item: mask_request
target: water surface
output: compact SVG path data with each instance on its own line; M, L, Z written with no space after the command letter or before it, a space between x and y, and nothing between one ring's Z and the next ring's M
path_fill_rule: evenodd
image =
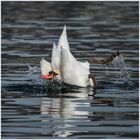
M74 138L78 139L83 138L91 139L96 138L138 138L138 103L139 105L138 84L139 80L138 63L139 59L138 54L138 2L2 2L2 97L2 138ZM65 23L67 26L68 38L73 55L79 60L84 61L94 56L100 56L102 57L118 50L120 50L124 60L132 82L132 85L124 85L122 79L118 74L116 78L115 66L109 65L103 65L91 64L91 72L95 73L97 81L100 86L95 92L93 89L85 88L79 88L71 86L67 86L59 90L53 90L43 83L38 78L39 75L31 75L27 72L28 68L27 63L33 66L39 67L41 58L51 61L51 55L52 45L54 41L57 43Z

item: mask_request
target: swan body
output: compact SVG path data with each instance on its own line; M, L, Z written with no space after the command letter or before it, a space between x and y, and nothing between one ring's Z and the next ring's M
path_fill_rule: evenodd
M47 61L42 58L41 63L40 61L41 67L42 76L49 73L49 71L53 71L58 74L56 77L56 79L60 81L64 81L64 82L69 84L78 86L82 87L86 87L89 85L93 86L93 82L89 79L90 69L90 64L87 62L83 62L77 61L75 57L74 57L70 51L69 43L68 42L67 38L66 25L65 25L62 33L59 39L59 41L57 47L55 43L53 44L52 55L51 63Z

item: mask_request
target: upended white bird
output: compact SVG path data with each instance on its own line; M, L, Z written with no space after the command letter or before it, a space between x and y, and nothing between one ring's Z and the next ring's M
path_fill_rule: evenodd
M118 55L119 55L119 51L118 50L117 54L112 54L108 57L100 59L94 58L87 60L89 61L83 62L77 61L70 51L70 49L69 44L67 39L66 24L61 35L57 47L55 43L53 44L52 55L51 63L43 59L40 61L41 67L41 71L42 75L41 78L48 79L48 80L53 79L55 79L59 81L59 82L63 82L62 81L68 84L74 85L82 87L92 86L96 87L96 82L94 74L91 74L90 71L90 63L104 64L112 62L114 58Z

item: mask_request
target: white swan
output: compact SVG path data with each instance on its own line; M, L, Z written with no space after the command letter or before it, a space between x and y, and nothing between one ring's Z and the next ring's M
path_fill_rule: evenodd
M43 59L40 61L41 67L42 78L48 79L52 79L53 78L60 81L59 82L65 81L64 82L66 83L82 87L86 87L89 85L97 87L96 86L96 82L95 77L94 75L90 73L90 63L102 64L106 64L111 62L120 54L118 50L116 54L114 53L113 52L110 56L103 58L99 59L95 58L94 57L87 62L83 62L77 61L70 51L69 43L68 42L67 38L66 25L65 25L62 33L59 39L59 41L57 47L55 43L53 44L52 55L51 63Z
M76 60L75 58L70 51L69 46L67 39L66 26L64 26L64 29L60 38L61 48L61 65L60 70L61 68L62 77L63 81L69 84L75 85L83 87L85 87L89 85L93 86L92 82L90 82L90 80L88 76L90 74L90 70L89 63L87 62L83 62L85 63Z
M59 75L55 75L57 80L63 81L66 83L82 87L85 87L89 85L93 86L93 82L89 79L90 70L90 66L88 62L83 62L77 61L70 51L69 43L68 42L67 37L66 26L65 24L63 31L61 35L57 47L54 42L52 52L52 58L51 63L47 61L42 58L41 62L41 70L43 77L41 78L46 78L48 77L44 75L49 75L49 77L51 73L52 74L51 77L53 76L52 72L58 73L57 74ZM49 74L50 70L51 72L50 74Z

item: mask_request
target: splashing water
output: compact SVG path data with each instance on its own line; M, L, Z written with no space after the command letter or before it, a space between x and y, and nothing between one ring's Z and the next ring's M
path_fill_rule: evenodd
M41 71L40 68L36 67L38 66L33 66L33 67L28 64L27 63L28 69L26 72L28 73L28 75L32 82L31 84L34 85L44 85L44 81L40 78L39 79Z
M36 89L36 86L40 86L41 89L42 87L44 89L45 87L45 90L50 90L51 89L56 90L60 90L61 88L61 83L53 79L51 80L47 80L43 79L39 76L41 76L41 71L39 67L35 66L33 66L33 67L28 64L27 63L28 69L26 72L27 72L29 77L31 81L31 85L35 87ZM39 87L37 87L38 89Z
M124 83L130 83L130 76L128 72L123 58L121 54L120 55L116 57L112 63L115 67L116 78L117 76L117 70L119 70L119 75L122 79Z
M107 64L104 64L106 69L106 74L108 74L109 73Z
M28 75L38 74L40 72L40 68L39 68L36 66L32 67L28 64L27 63L28 69L27 73L28 71Z
M114 64L119 67L121 74L122 78L123 76L123 81L125 82L130 81L130 76L128 72L123 58L122 55L118 55L120 56L116 57L116 61L113 62L117 64Z
M116 76L116 77L123 78L121 79L123 83L124 84L129 85L133 85L131 79L130 81L130 76L128 72L123 58L121 54L119 55L113 60L114 61L109 64L105 64L106 72L108 74L109 74L109 70L111 67L112 71L114 68Z

